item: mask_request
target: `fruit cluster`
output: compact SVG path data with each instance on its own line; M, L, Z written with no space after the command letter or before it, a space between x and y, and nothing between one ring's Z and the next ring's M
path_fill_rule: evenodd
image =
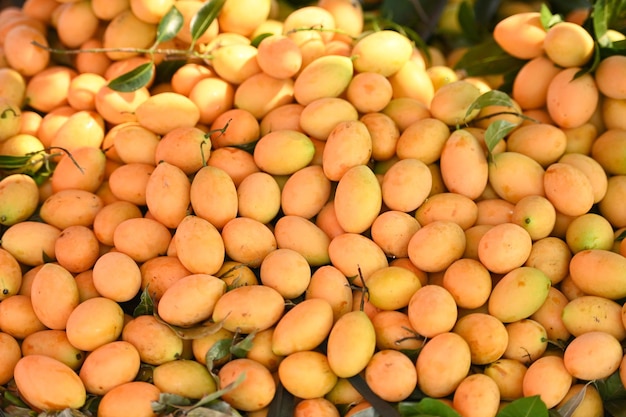
M626 385L626 360L621 343L626 339L626 129L626 55L599 56L598 47L625 39L620 32L608 31L605 39L594 39L578 15L546 22L535 9L513 14L497 23L492 37L505 52L526 62L515 77L510 96L498 90L500 78L463 75L451 62L463 54L420 49L403 32L386 28L367 29L361 4L351 0L319 0L316 4L288 10L271 0L26 0L23 6L0 10L0 352L0 405L9 412L70 410L99 417L181 415L208 408L217 415L271 416L290 395L293 416L350 417L364 411L492 417L523 399L535 400L532 415L603 416L607 399L599 382Z

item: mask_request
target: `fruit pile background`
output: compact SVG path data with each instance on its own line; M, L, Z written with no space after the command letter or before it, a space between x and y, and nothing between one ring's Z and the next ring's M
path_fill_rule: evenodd
M505 417L624 417L626 410L626 0L530 2L515 1L195 0L28 0L0 3L0 416L173 416L370 417L374 416Z

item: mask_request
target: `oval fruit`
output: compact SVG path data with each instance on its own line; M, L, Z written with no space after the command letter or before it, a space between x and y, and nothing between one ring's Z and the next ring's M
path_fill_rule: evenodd
M239 287L232 289L219 298L213 310L212 318L216 323L221 322L224 328L234 332L238 331L245 334L248 334L254 331L261 331L269 328L276 324L283 314L285 306L285 301L279 292L269 287L258 285L252 285Z
M327 355L330 368L338 377L347 378L354 376L363 370L367 365L375 351L376 343L376 336L373 324L365 312L358 310L346 313L337 320L328 337L327 348Z
M548 295L551 284L550 279L540 270L536 268L523 266L512 270L502 277L494 287L488 301L488 307L489 313L503 322L508 323L527 318L537 311L545 301Z
M607 298L613 300L617 300L626 297L626 258L617 253L607 250L595 249L581 251L575 254L570 261L570 272L572 281L585 293L589 295L594 295Z
M30 176L23 174L13 174L5 177L0 180L0 224L4 226L9 226L27 220L35 211L39 203L39 192L38 187L34 179Z
M358 165L349 169L341 178L338 183L336 188L334 201L337 220L344 231L352 233L362 233L370 227L380 212L382 204L382 193L381 186L374 172L366 165Z
M323 397L333 388L337 381L337 375L334 374L330 366L329 361L323 353L316 351L306 350L293 353L284 358L280 363L278 369L278 376L285 389L296 397L304 399L310 399Z
M330 332L334 322L332 308L329 302L321 298L309 298L297 304L282 317L278 322L275 327L272 338L272 350L274 354L281 356L286 356L298 351L313 350L324 341Z

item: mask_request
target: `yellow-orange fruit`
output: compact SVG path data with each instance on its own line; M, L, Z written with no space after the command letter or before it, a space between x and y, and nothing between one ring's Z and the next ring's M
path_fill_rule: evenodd
M506 324L506 330L508 334L508 343L505 351L503 354L503 358L514 359L523 363L528 364L542 356L546 350L548 345L547 333L544 327L537 321L530 319L524 319Z
M437 221L446 221L455 223L465 230L475 225L478 218L478 206L476 202L465 195L452 192L444 191L433 194L433 189L428 197L416 210L414 216L422 226ZM431 170L431 175L434 184L437 175Z
M308 219L312 218L319 213L330 197L331 193L331 180L325 175L322 167L318 165L313 165L302 168L291 175L286 181L282 188L280 195L281 201L280 206L285 215L296 215Z
M305 350L292 353L284 358L280 363L278 367L278 374L280 381L288 392L300 398L307 399L320 398L327 394L333 387L336 383L337 377L331 369L329 361L325 355L317 351Z
M348 100L338 97L328 97L315 100L305 106L300 114L300 129L312 138L325 141L331 132L339 122L351 120L359 120L359 115L357 110Z
M510 222L519 226L525 229L533 241L536 241L548 237L555 227L556 219L556 210L550 201L542 195L529 195L522 198L514 205L510 220Z
M247 411L256 411L268 406L274 397L276 390L276 383L270 371L261 364L253 360L246 358L238 358L230 361L220 368L218 374L220 387L224 387L236 381L245 374L245 376L242 382L227 393L222 395L222 399L238 410Z
M449 127L443 122L436 118L428 117L414 122L401 131L400 136L398 137L396 153L400 159L413 158L420 160L427 164L435 163L440 157L445 143L450 135Z
M426 272L436 272L445 270L451 264L458 259L460 259L464 253L466 241L463 229L458 224L451 221L441 220L437 220L422 226L410 239L408 245L408 256L413 264L420 269Z
M113 237L114 231L118 224L124 220L130 218L135 218L142 217L142 213L138 206L130 202L120 200L106 205L97 213L93 223L93 230L100 243L110 246L114 246Z
M466 341L456 333L446 332L435 336L426 342L420 353L416 362L416 367L418 379L418 388L427 395L434 398L440 398L452 394L461 382L468 374L471 364L471 356L470 349Z
M592 74L585 74L576 78L573 76L581 69L578 67L571 67L562 70L553 78L548 87L546 102L546 106L550 116L559 127L566 128L572 128L580 126L589 121L596 110L599 99L599 93Z
M372 33L362 38L353 46L352 53L355 57L353 64L356 71L361 72L375 72L385 76L390 76L399 70L411 57L413 50L409 39L397 32L390 30L380 30ZM393 55L393 59L388 58Z
M199 399L216 391L216 382L207 367L194 360L182 359L167 362L154 368L152 376L153 384L163 392L179 395L183 397L190 398Z
M547 298L538 310L530 316L530 319L536 321L543 326L546 331L547 337L550 340L560 340L564 341L568 340L571 335L569 331L564 324L562 317L562 311L569 301L565 294L555 287L550 287Z
M321 298L310 298L297 304L284 315L276 325L272 337L272 351L277 355L282 356L286 356L299 351L313 350L327 337L333 325L333 311L329 302Z
M101 346L92 351L85 360L80 369L79 375L88 393L96 395L104 395L114 387L134 380L138 373L140 368L140 357L138 351L131 343L120 340L116 340Z
M23 357L16 363L14 371L14 378L21 397L27 403L36 409L43 410L62 410L68 408L79 408L83 406L86 400L86 393L84 385L76 373L70 367L55 359L42 355L29 355Z
M622 282L626 277L624 268L625 258L616 253L608 250L594 249L580 251L574 255L570 263L570 271L573 282L583 291L588 294L604 297L614 300L620 299L625 295L623 289ZM595 271L592 275L591 271Z
M341 271L345 276L350 278L355 283L361 286L362 280L366 280L375 271L383 267L388 266L388 261L386 256L382 249L373 241L367 237L361 234L346 232L335 237L331 240L328 248L331 264Z
M95 192L102 183L105 176L105 169L106 157L102 150L96 147L88 146L84 146L72 150L71 155L65 154L61 157L57 165L51 178L51 184L54 192L64 189L80 189L91 192Z
M183 170L178 167L167 162L160 162L151 174L146 185L146 205L152 216L158 221L168 228L176 228L187 215L190 202L190 192L191 184L187 176Z
M408 158L399 160L390 166L383 176L381 185L382 197L385 206L392 210L404 212L411 212L421 206L427 198L431 191L432 183L432 175L427 165L418 159Z
M33 306L33 310L41 322L51 329L64 329L69 317L74 309L79 303L78 289L73 276L69 271L59 265L50 263L43 266L37 273L31 285L31 298Z
M217 228L208 221L200 217L192 215L188 215L180 222L173 238L176 246L177 255L181 262L187 269L193 273L214 274L219 270L224 260L225 250L224 243Z
M121 333L121 339L132 344L138 351L142 362L152 365L159 365L179 358L183 352L183 341L173 329L152 315L142 315L131 319L126 322Z
M8 99L2 99L0 102L3 118L0 122L0 141L5 141L18 134L20 130L22 115L20 108L20 104L8 102Z
M432 337L452 330L457 320L458 314L457 307L453 297L445 288L437 285L425 285L419 289L414 293L409 301L407 312L409 320L413 329L422 336L427 337ZM437 312L435 315L428 312Z
M63 230L55 242L55 255L58 263L72 273L78 273L86 271L92 267L100 255L100 245L94 233L91 228L80 225L68 226Z
M0 181L0 223L4 226L10 226L26 220L33 215L39 203L39 190L34 178L25 174L13 174L5 177Z
M98 347L117 339L122 332L124 320L124 313L120 305L116 302L104 297L96 297L81 302L71 313L67 320L66 331L68 339L73 346L84 351L92 351Z
M379 213L382 205L382 192L380 183L371 169L366 165L358 165L351 168L342 176L337 185L334 198L337 219L340 225L346 232L355 233L361 233L369 228Z
M6 33L3 46L5 58L10 67L18 71L21 75L29 77L41 72L50 64L50 52L33 44L34 41L48 48L49 44L44 34L35 28L27 25L16 25Z
M275 175L282 175L291 174L300 169L306 166L311 162L315 150L310 138L300 132L287 130L273 131L260 138L255 147L253 155L256 165L263 171Z
M491 363L501 358L507 349L509 338L505 325L495 317L489 314L477 312L475 313L470 313L458 319L452 330L455 333L460 335L466 341L470 348L472 363L476 365L483 365Z
M274 227L274 235L276 242L278 248L291 249L297 252L304 257L311 266L317 266L329 264L329 258L328 249L330 242L330 238L325 234L323 230L310 220L296 215L286 215L279 218Z
M570 216L579 216L588 212L594 204L595 197L591 183L588 177L579 169L571 165L557 162L551 165L546 169L544 177L544 187L546 196L560 213Z
M574 397L582 399L574 411L571 417L580 417L584 416L593 417L601 417L604 413L604 406L602 400L602 398L597 389L594 385L593 385L580 382L573 384L568 392L561 402L556 407L561 407ZM575 397L579 395L582 397Z
M304 293L310 281L311 273L311 269L305 257L295 250L284 248L278 248L267 254L260 265L259 272L260 279L263 285L274 289L280 293L285 299L295 299Z
M564 68L571 67L583 67L593 56L595 47L593 38L587 30L577 23L564 21L566 22L560 22L550 27L546 32L543 45L546 56L557 65Z
M459 193L468 197L474 199L481 195L488 182L488 166L485 154L477 139L471 133L464 130L456 130L450 135L443 148L440 159L441 174L446 188L451 192Z
M159 400L160 390L154 385L150 383L142 381L132 381L118 385L107 392L102 398L98 405L97 411L99 416L104 417L112 417L127 414L131 414L140 417L150 417L154 415L152 408L152 403Z
M408 306L410 300L414 293L422 286L419 278L412 270L398 266L389 266L373 272L367 279L365 283L367 287L370 301L374 306L382 310L398 310Z
M262 71L251 76L242 82L233 93L233 101L234 107L244 109L248 111L258 119L262 119L266 115L272 110L293 101L294 82L291 78L281 79L273 78Z
M527 260L532 248L532 239L525 229L518 225L513 223L507 222L495 226L485 233L478 243L478 256L483 265L492 272L499 273L507 273L512 270L523 265Z
M565 367L563 359L559 356L552 355L548 355L540 358L533 362L528 368L523 379L523 392L524 396L539 395L547 407L553 407L562 400L569 390L573 382L573 378Z
M324 397L317 398L314 398L301 400L295 407L294 412L294 417L305 417L308 415L314 415L322 417L340 417L339 411L335 405Z
M453 408L458 412L467 417L495 417L499 410L500 402L500 391L495 381L489 377L483 374L477 373L468 376L461 381L454 393L453 400Z
M375 351L376 341L375 331L372 322L365 312L357 310L346 313L337 320L332 328L328 337L327 348L327 352L328 362L333 373L339 377L348 378L357 374L365 369Z
M484 305L487 301L491 292L492 286L491 276L487 268L478 261L470 258L461 258L450 265L444 272L442 284L445 289L447 289L454 298L458 307L462 308L473 309Z
M522 381L527 369L526 365L514 359L509 359L503 358L495 362L487 365L484 369L484 374L493 379L499 390L501 400L510 401L523 397L522 386Z
M11 226L4 232L1 243L2 248L11 254L18 261L23 264L30 266L39 265L45 263L50 259L55 260L55 252L54 250L55 242L62 231L58 228L46 223L26 220Z
M251 173L243 179L236 189L238 212L238 216L250 218L264 224L270 223L277 215L281 208L281 203L282 195L280 186L275 177L265 172L260 171Z
M543 42L546 36L546 32L541 22L540 13L535 11L513 14L499 21L496 25L493 31L494 40L509 54L520 59L531 59L535 58L543 53Z
M272 340L275 327L269 327L271 328L256 333L254 337L254 342L251 349L247 353L245 357L256 361L260 363L273 373L277 371L280 363L284 358L283 356L277 355L272 351ZM226 356L225 361L230 360Z
M172 238L171 234L167 227L152 218L142 217L127 219L118 224L114 232L113 238L116 249L126 254L137 262L144 262L156 256L165 254Z
M557 161L564 153L566 149L567 139L565 132L558 127L551 124L543 123L538 123L517 127L507 138L507 151L518 152L530 157L545 167Z
M430 111L433 117L442 121L449 126L457 126L469 122L478 115L479 110L475 109L468 114L469 107L482 93L476 86L469 82L464 80L459 80L445 85L438 89L435 93L430 104Z
M626 98L626 89L620 78L615 76L623 70L626 60L622 55L615 55L607 57L600 61L595 72L595 78L599 91L605 96L616 99L622 99Z
M601 331L609 334L621 341L626 337L626 333L622 318L622 306L615 301L603 297L591 295L583 295L569 301L562 310L561 317L565 328L574 336L593 331Z
M102 199L92 192L78 189L66 189L53 194L44 201L40 208L40 217L47 223L61 229L74 225L91 226L97 213L104 205Z
M277 291L269 287L258 285L245 286L232 289L219 298L214 308L212 317L215 322L222 322L224 328L231 331L239 331L245 334L255 331L261 331L269 328L276 324L284 312L284 299Z
M350 288L348 279L342 274L340 270L331 265L324 265L314 271L304 296L306 300L319 298L328 302L331 307L334 321L347 312L352 310L352 292Z
M369 387L380 397L386 401L394 402L404 400L413 392L417 385L417 372L413 361L405 354L393 349L387 349L376 352L372 357L365 370L365 379Z
M569 264L572 254L566 242L561 239L554 236L550 236L540 239L534 242L529 256L524 265L534 267L545 273L554 285L564 280L569 273Z
M103 35L102 40L104 48L149 48L155 39L157 29L155 24L148 23L141 20L133 14L131 9L127 8L116 15L107 23ZM112 60L120 60L132 56L138 55L138 52L128 52L110 51L105 54Z
M411 237L421 226L414 216L404 212L395 210L389 210L380 214L374 221L370 229L371 236L373 241L382 248L386 255L393 258L404 258L408 257L408 244Z
M17 339L23 339L34 333L48 328L37 318L33 308L30 295L22 294L16 294L0 302L0 330Z
M548 277L541 271L535 268L522 266L514 269L504 275L495 285L490 296L488 303L488 307L489 313L503 322L508 323L523 319L529 317L539 309L545 301L547 297L551 283Z
M221 232L222 239L227 256L232 260L244 263L252 267L258 267L266 255L277 248L276 238L268 226L258 221L251 218L241 217L236 217L225 224Z
M400 311L392 310L382 310L375 313L371 319L375 329L376 335L376 346L378 350L390 349L399 350L409 349L408 350L421 348L424 342L422 338L412 328L407 314Z
M163 135L178 127L192 127L196 125L200 118L200 111L193 101L183 95L171 92L166 92L157 94L151 96L140 104L135 110L135 114L139 123L155 133Z
M626 155L626 136L623 129L608 129L597 137L592 146L590 156L601 165L608 175L625 175L626 171L623 167L624 156Z
M372 154L372 139L366 125L362 122L358 120L349 120L340 122L332 129L326 140L323 151L322 158L322 165L325 175L332 181L339 181L344 174L352 167L359 165L364 165L368 163Z
M353 73L353 61L348 57L337 55L325 55L314 60L302 69L295 79L294 84L294 97L297 102L305 106L317 99L325 97L337 97L341 95L348 86L352 79Z
M489 183L496 193L502 198L512 203L516 203L522 198L528 195L544 195L544 176L545 172L542 166L538 162L523 154L516 152L511 152L507 151L493 155L489 165ZM520 176L519 172L524 172L524 176Z
M4 353L0 362L0 382L4 384L8 383L12 378L13 380L14 370L17 363L22 356L22 352L20 348L20 345L14 337L6 333L2 332L0 335L0 346Z
M208 221L217 228L221 230L226 223L237 216L238 205L237 192L235 185L231 177L225 171L220 168L211 166L206 166L199 169L194 176L191 183L189 196L191 206L195 215Z
M613 336L607 333L599 331L585 333L575 337L568 345L565 350L563 358L565 367L570 374L575 378L589 381L599 379L606 378L619 369L623 354L621 346L618 340ZM593 352L590 356L589 352Z
M23 280L21 267L16 258L8 251L0 248L0 263L3 273L0 279L0 300L6 299L13 295L17 294L20 290Z
M514 80L512 88L512 97L520 106L523 110L541 108L545 106L547 94L548 86L553 77L560 72L560 68L544 55L540 55L533 58L523 65Z

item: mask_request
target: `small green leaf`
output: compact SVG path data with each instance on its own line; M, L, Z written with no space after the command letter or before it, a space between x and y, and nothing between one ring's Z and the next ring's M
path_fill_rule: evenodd
M133 312L133 317L137 317L143 315L152 315L154 310L154 304L149 292L148 286L146 286L142 292L140 296L139 302L135 308Z
M233 342L233 338L225 338L219 340L215 342L207 352L205 356L205 360L210 371L212 371L213 363L229 356L230 356L230 350Z
M585 384L581 390L575 395L569 399L562 406L558 408L558 412L561 417L572 417L572 416L585 397L587 386L592 382L588 382L590 383Z
M156 44L170 40L174 38L179 32L183 26L184 22L183 16L178 9L174 6L172 6L169 11L165 14L159 23L157 27L156 38Z
M542 3L540 11L540 20L544 29L548 29L558 23L562 22L563 18L557 14L553 14L545 3Z
M505 137L514 129L518 126L518 125L509 121L500 119L494 121L489 125L485 131L485 142L487 146L489 153L491 153L497 144Z
M465 118L469 117L475 110L480 110L486 107L491 106L513 107L513 102L510 96L502 91L496 90L491 90L482 94L470 105L465 114Z
M190 30L192 39L192 43L195 43L206 31L214 20L219 14L226 0L210 0L204 3L204 4L192 18L190 24Z
M463 70L468 76L497 75L510 72L517 72L527 61L512 57L507 53L491 38L485 41L468 49L454 66L454 69Z
M255 336L257 332L255 331L250 333L242 340L232 345L230 350L233 355L240 358L245 357L252 348L253 346L253 341Z
M271 33L263 33L258 35L251 40L251 45L258 48L259 44L263 41L261 40L274 35Z
M615 240L616 241L621 241L625 239L626 237L626 230L623 231L619 234Z
M214 392L203 397L197 402L191 406L184 409L192 409L206 405L218 399L223 395L231 391L238 386L245 380L246 376L245 372L239 375L236 380L221 389Z
M176 394L168 393L161 393L158 401L163 404L177 407L183 405L190 405L192 401L187 398Z
M609 22L611 18L611 10L607 1L605 0L596 0L593 7L592 12L593 31L594 31L595 38L601 46L609 46L610 41L606 35L609 28Z
M525 397L515 400L507 405L497 413L496 417L548 417L548 410L545 404L537 394L533 396Z
M115 91L124 92L132 92L146 86L152 78L154 74L154 62L147 62L140 65L134 69L112 80L108 83L108 87Z
M398 410L403 416L418 415L431 415L443 417L460 417L460 414L453 409L453 408L439 400L431 398L424 398L417 402L400 402L398 405Z

